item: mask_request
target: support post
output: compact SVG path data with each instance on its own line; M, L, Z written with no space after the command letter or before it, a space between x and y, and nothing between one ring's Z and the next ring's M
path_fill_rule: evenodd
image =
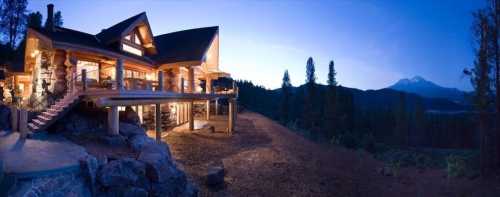
M176 118L176 124L179 125L180 124L179 107L178 102L176 105L175 103Z
M193 101L190 101L188 104L188 116L189 126L189 130L192 131L194 130L194 120L193 105Z
M211 79L207 77L206 80L206 85L205 90L206 88L206 93L210 94L214 93L212 91L212 83Z
M219 113L219 107L218 98L216 98L215 101L215 115L218 115Z
M28 133L28 126L27 128L28 120L28 112L25 110L20 110L19 113L20 113L19 124L20 138L25 139L27 137Z
M109 108L108 109L108 133L111 135L118 135L119 133L119 117L118 106L113 106Z
M206 103L206 119L207 121L210 120L210 100L207 100Z
M158 91L163 91L164 89L164 79L163 81L164 76L163 75L163 71L158 71Z
M184 80L185 82L184 78L181 78L181 84L180 93L184 93L184 82L185 84Z
M179 118L180 124L184 123L184 103L180 103L179 105L178 103L179 111Z
M81 74L83 75L81 76L82 82L82 87L83 91L86 91L87 89L87 73L86 69L82 69Z
M233 133L234 129L234 103L232 99L229 99L229 105L228 109L229 107L228 118L228 133L231 134Z
M11 122L12 132L14 132L18 131L18 109L14 106L12 106L10 107L11 111Z
M119 58L118 60L117 58L116 65L115 78L117 86L117 90L123 90L124 88L124 74L123 76L124 70L123 63L123 59Z
M156 134L156 139L159 143L161 140L161 108L161 104L155 104L155 112L156 110L155 118L155 122L156 128L155 126Z
M190 120L188 119L189 117L188 111L189 109L188 103L184 103L184 107L183 105L184 111L183 110L184 114L184 122L188 122Z
M194 83L194 69L193 67L189 67L188 70L188 91L189 93L193 93L195 92Z

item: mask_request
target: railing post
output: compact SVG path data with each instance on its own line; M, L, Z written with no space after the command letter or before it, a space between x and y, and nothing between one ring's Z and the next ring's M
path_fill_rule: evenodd
M124 88L124 78L123 74L124 70L123 65L123 59L119 58L118 60L117 58L116 65L115 78L117 86L117 90L123 90Z
M82 85L83 91L86 91L87 87L87 74L86 69L82 69L82 78L81 76L82 80Z
M159 70L161 71L158 71L158 91L163 91L164 87L164 83L163 85L164 82L163 77L164 77L163 75L163 71Z

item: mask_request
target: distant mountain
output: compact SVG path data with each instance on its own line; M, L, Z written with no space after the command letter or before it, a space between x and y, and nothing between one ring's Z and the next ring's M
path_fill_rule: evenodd
M459 90L455 88L448 88L440 86L419 76L416 76L408 80L407 78L399 80L397 83L387 88L391 89L419 95L423 97L432 98L436 98L447 99L454 102L465 104L469 103L466 98L467 93Z

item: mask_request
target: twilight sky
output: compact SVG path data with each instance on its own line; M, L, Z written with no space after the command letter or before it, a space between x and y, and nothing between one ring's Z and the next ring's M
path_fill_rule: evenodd
M460 75L463 68L472 64L473 58L472 37L470 31L472 20L471 13L485 4L482 0L425 0L411 1L389 0L384 1L366 0L311 1L285 0L266 1L262 0L244 1L232 0L196 1L192 0L182 1L85 0L80 1L48 0L29 1L28 10L39 11L46 17L46 4L55 3L55 10L62 11L65 27L94 34L142 11L146 11L154 35L162 34L186 29L216 25L220 26L220 64L222 70L230 72L234 78L250 80L268 88L278 88L285 68L289 70L293 86L304 84L306 60L310 56L315 59L318 82L325 83L327 74L328 61L334 60L338 75L338 80L341 85L363 89L377 89L387 87L401 78L406 78L418 75L444 86L470 90L469 81Z

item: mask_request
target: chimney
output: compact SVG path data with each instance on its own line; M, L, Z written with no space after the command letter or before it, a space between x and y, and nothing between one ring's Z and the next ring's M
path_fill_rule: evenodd
M45 26L45 28L49 30L50 31L54 31L54 19L53 15L54 5L52 4L48 4L47 7L47 18Z

